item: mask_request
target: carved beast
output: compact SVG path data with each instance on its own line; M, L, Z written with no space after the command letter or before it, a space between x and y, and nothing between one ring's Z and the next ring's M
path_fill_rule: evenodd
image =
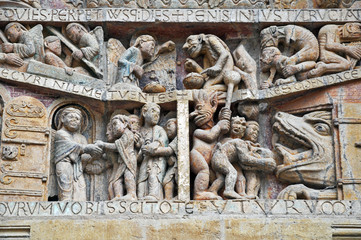
M275 122L273 126L274 134L274 148L283 157L283 163L277 166L276 175L278 179L294 184L298 183L298 185L290 185L280 193L279 198L283 198L292 199L296 198L319 199L321 198L320 192L327 193L328 197L333 198L335 195L328 190L315 190L317 189L332 188L335 184L335 165L333 155L333 149L331 125L331 113L324 111L318 111L307 114L302 117L298 117L287 113L279 112L275 115Z

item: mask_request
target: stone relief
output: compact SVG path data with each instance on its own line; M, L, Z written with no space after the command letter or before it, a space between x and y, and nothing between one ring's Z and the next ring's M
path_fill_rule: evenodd
M270 71L270 76L261 86L261 88L267 88L273 85L276 73L280 74L280 78L275 81L274 85L280 85L295 82L298 80L302 80L307 78L307 72L314 68L319 55L319 47L317 39L310 31L302 27L294 25L288 25L284 26L272 26L262 30L260 34L262 51L261 55L262 71ZM283 52L278 48L282 44L283 46Z
M102 152L101 148L93 144L88 144L86 138L81 133L84 116L80 110L72 107L69 107L62 110L58 119L59 124L58 129L55 135L54 146L55 151L53 160L56 168L56 174L58 185L58 197L60 201L86 201L86 186L83 174L83 167L87 162L91 162L95 158L100 156Z
M112 162L112 171L108 180L109 182L108 192L110 200L137 200L136 189L137 163L137 158L134 143L135 139L134 134L131 130L130 121L129 117L124 115L115 115L110 121L107 127L107 137L108 143L97 140L95 144L106 152L107 156L107 160ZM125 189L127 194L123 197L123 185L125 185Z
M309 77L317 77L329 73L339 72L355 68L356 63L360 60L361 56L361 46L359 43L361 39L361 24L357 23L348 23L344 25L327 25L321 28L319 32L318 38L320 45L320 60L317 64L315 68L308 73Z
M280 182L291 184L279 193L278 199L337 199L335 187L336 181L332 136L332 118L330 112L318 111L298 117L285 113L276 113L273 127L275 143L272 149L263 135L258 143L258 136L261 130L260 114L268 103L259 101L264 91L280 86L285 87L325 75L359 69L358 62L361 56L359 23L348 23L341 25L323 25L315 38L316 32L297 25L271 26L260 31L260 47L253 51L249 45L230 40L228 36L219 37L213 34L200 34L188 36L182 50L191 57L186 59L180 52L181 44L170 41L158 45L155 36L134 34L127 50L119 39L113 38L99 26L89 30L88 26L75 23L55 27L38 25L32 26L13 22L5 25L0 62L4 68L53 78L73 84L66 87L78 85L101 88L106 93L98 98L107 102L105 95L111 92L123 96L139 92L139 98L146 96L143 102L131 97L115 101L122 108L132 109L134 114L116 114L110 118L105 135L97 132L97 140L93 144L82 134L83 114L79 109L68 107L58 114L59 124L54 141L56 173L59 191L58 198L62 201L84 201L90 199L86 195L86 189L93 186L84 179L84 174L106 176L108 199L123 201L148 200L153 201L178 199L177 189L182 184L178 180L178 149L177 118L171 118L161 123L161 110L175 107L165 100L159 105L155 103L155 97L157 93L174 94L174 100L178 101L191 90L182 92L183 86L175 85L183 79L184 88L193 90L188 100L194 108L189 115L196 127L191 136L190 167L195 179L191 180L193 200L256 199L264 197L259 191L266 180L260 176L275 174ZM24 125L18 118L43 118L47 112L43 107L24 101L8 104L6 111L8 118L4 119L2 135L9 141L18 139L23 131L46 134L48 130L45 126ZM26 153L26 145L2 145L2 160L16 162ZM21 175L9 162L1 167L3 183L12 183L7 176L17 177ZM86 3L88 7L111 7L113 1L73 1L75 7ZM251 99L234 100L234 95L251 92L255 97ZM32 173L27 175L42 179L44 173ZM285 1L276 1L280 8L288 8ZM270 74L266 80L259 74L259 70ZM222 5L223 1L210 4L214 7ZM99 124L100 128L106 126L103 118ZM41 74L41 68L53 75ZM153 5L136 1L138 5ZM62 74L53 72L56 67ZM34 77L34 82L41 80ZM287 1L292 4L298 1Z
M193 147L190 153L190 158L191 170L196 176L194 182L194 199L197 200L221 199L218 195L208 190L210 179L210 168L212 153L217 143L218 138L229 131L231 112L228 108L222 108L222 109L219 115L219 121L215 124L213 117L218 105L217 94L216 92L209 94L204 90L194 91L195 110L190 113L190 117L194 122L197 127L193 134Z
M285 188L278 196L278 198L285 199L335 199L336 195L335 190L335 164L333 154L333 149L331 123L331 116L330 112L322 111L315 111L299 117L282 112L276 113L273 127L274 143L274 147L276 151L282 158L282 164L277 166L276 175L278 179L294 184Z
M139 85L139 81L145 74L145 70L146 66L157 60L160 55L166 52L170 52L174 50L175 46L174 42L169 41L158 47L156 45L156 41L152 36L148 35L142 35L135 39L134 44L123 53L120 56L117 64L118 70L116 77L115 83L110 90L126 89L135 90L140 90ZM156 76L149 76L150 80L144 87L143 91L152 93L163 92L166 90L165 87L160 84Z
M256 89L257 87L254 76L254 68L251 67L252 62L247 61L251 58L242 45L237 48L234 53L235 59L236 57L237 66L235 66L231 53L228 47L221 39L214 35L198 34L200 35L192 35L187 38L186 42L183 46L184 49L192 59L187 58L185 62L185 70L190 73L183 81L184 84L187 89L198 89L202 88L207 90L218 91L226 91L231 94L233 91L233 84L236 90L240 81L243 80L247 88L252 89ZM199 56L203 56L203 67L193 60Z

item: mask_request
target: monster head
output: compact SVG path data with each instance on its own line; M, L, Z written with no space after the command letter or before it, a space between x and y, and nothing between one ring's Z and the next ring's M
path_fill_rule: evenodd
M204 40L205 36L204 34L200 34L198 35L191 35L186 39L186 43L183 45L183 49L187 51L187 52L191 58L195 58L199 56L201 53Z
M190 114L190 118L194 118L194 120L195 124L199 127L205 127L208 123L212 123L213 125L213 115L217 108L218 104L217 97L217 93L213 92L210 94L203 90L199 90L201 91L194 91L194 95L193 93L195 104L195 110L191 113Z
M324 111L318 111L306 114L302 117L298 117L287 113L279 112L275 115L275 122L273 126L273 139L274 147L278 153L282 156L283 160L282 164L278 166L276 174L279 179L292 183L302 183L306 185L321 188L335 185L335 167L333 159L333 149L331 125L331 113Z

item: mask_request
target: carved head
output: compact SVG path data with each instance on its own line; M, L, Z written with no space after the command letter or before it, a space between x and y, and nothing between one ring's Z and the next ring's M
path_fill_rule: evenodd
M66 33L70 40L77 44L78 44L81 38L84 34L88 32L85 27L80 24L76 23L70 23L66 28Z
M130 128L129 119L127 116L118 114L120 115L115 115L111 120L112 135L113 139L117 139L121 137L124 132L126 128Z
M245 117L248 121L250 120L254 120L255 122L258 118L259 111L259 107L257 103L251 102L243 102L239 103L237 108L239 115Z
M255 121L247 121L246 126L245 134L244 139L255 143L258 141L259 128L259 124Z
M155 51L156 42L154 38L152 36L148 35L141 35L135 40L134 47L138 47L141 52L142 56L145 60L150 60L153 58Z
M275 47L267 47L263 49L262 48L261 59L260 57L261 64L261 68L263 72L267 72L275 63L274 62L276 57L281 55L281 53L279 49Z
M160 117L160 107L158 104L154 103L147 103L142 107L141 112L141 121L144 125L153 126L158 124Z
M27 29L21 24L16 22L12 22L12 23L7 24L5 28L5 34L8 40L12 43L17 43L20 37L21 36L23 31L27 31Z
M237 138L241 139L244 136L246 128L246 121L244 117L235 116L237 117L231 117L231 130L230 134L232 138Z
M283 27L274 26L270 26L270 27L263 29L260 34L261 40L261 47L262 49L268 47L278 47L279 43L279 41L282 37L283 39L285 35Z
M292 183L302 183L310 186L321 187L333 186L335 183L335 173L333 157L333 151L331 123L331 113L324 111L317 111L306 114L302 117L298 117L287 113L279 112L274 117L275 121L273 128L273 141L274 147L277 152L283 159L283 163L277 167L276 175L280 179Z
M139 116L135 115L129 115L128 118L129 118L130 128L133 133L138 132L139 132L140 128L140 120Z
M176 137L177 133L177 120L176 118L172 118L168 120L165 125L164 128L167 134L169 140L170 139L174 139Z
M193 94L195 106L195 110L191 113L190 114L190 118L193 118L195 123L198 127L201 127L205 125L210 122L213 123L213 115L215 112L217 108L218 104L217 93L213 92L210 94L203 90L198 90L200 91L194 91Z
M49 36L44 39L44 47L48 49L54 53L58 56L62 55L61 54L62 49L61 47L61 43L59 38L55 36Z
M186 43L184 44L182 48L188 53L191 58L195 58L199 56L201 53L205 36L204 34L200 34L198 35L191 35L186 39Z
M60 128L62 127L66 129L67 131L72 132L79 132L81 128L82 118L83 118L82 114L80 110L72 107L68 107L63 110L60 117Z
M109 142L114 142L115 138L114 140L112 126L111 120L107 125L106 135L108 143Z
M361 24L359 23L347 23L342 26L342 37L341 35L342 41L360 41L361 39Z

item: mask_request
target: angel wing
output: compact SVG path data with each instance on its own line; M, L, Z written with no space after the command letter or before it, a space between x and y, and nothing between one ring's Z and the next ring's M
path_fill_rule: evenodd
M44 62L45 53L44 46L44 40L42 30L43 32L43 28L41 24L39 24L29 30L29 32L33 38L34 39L35 47L35 52L34 59L41 62Z
M119 40L112 38L111 37L108 41L107 46L107 56L108 76L108 84L112 84L116 81L115 80L117 73L118 61L119 59L126 50L125 48Z

